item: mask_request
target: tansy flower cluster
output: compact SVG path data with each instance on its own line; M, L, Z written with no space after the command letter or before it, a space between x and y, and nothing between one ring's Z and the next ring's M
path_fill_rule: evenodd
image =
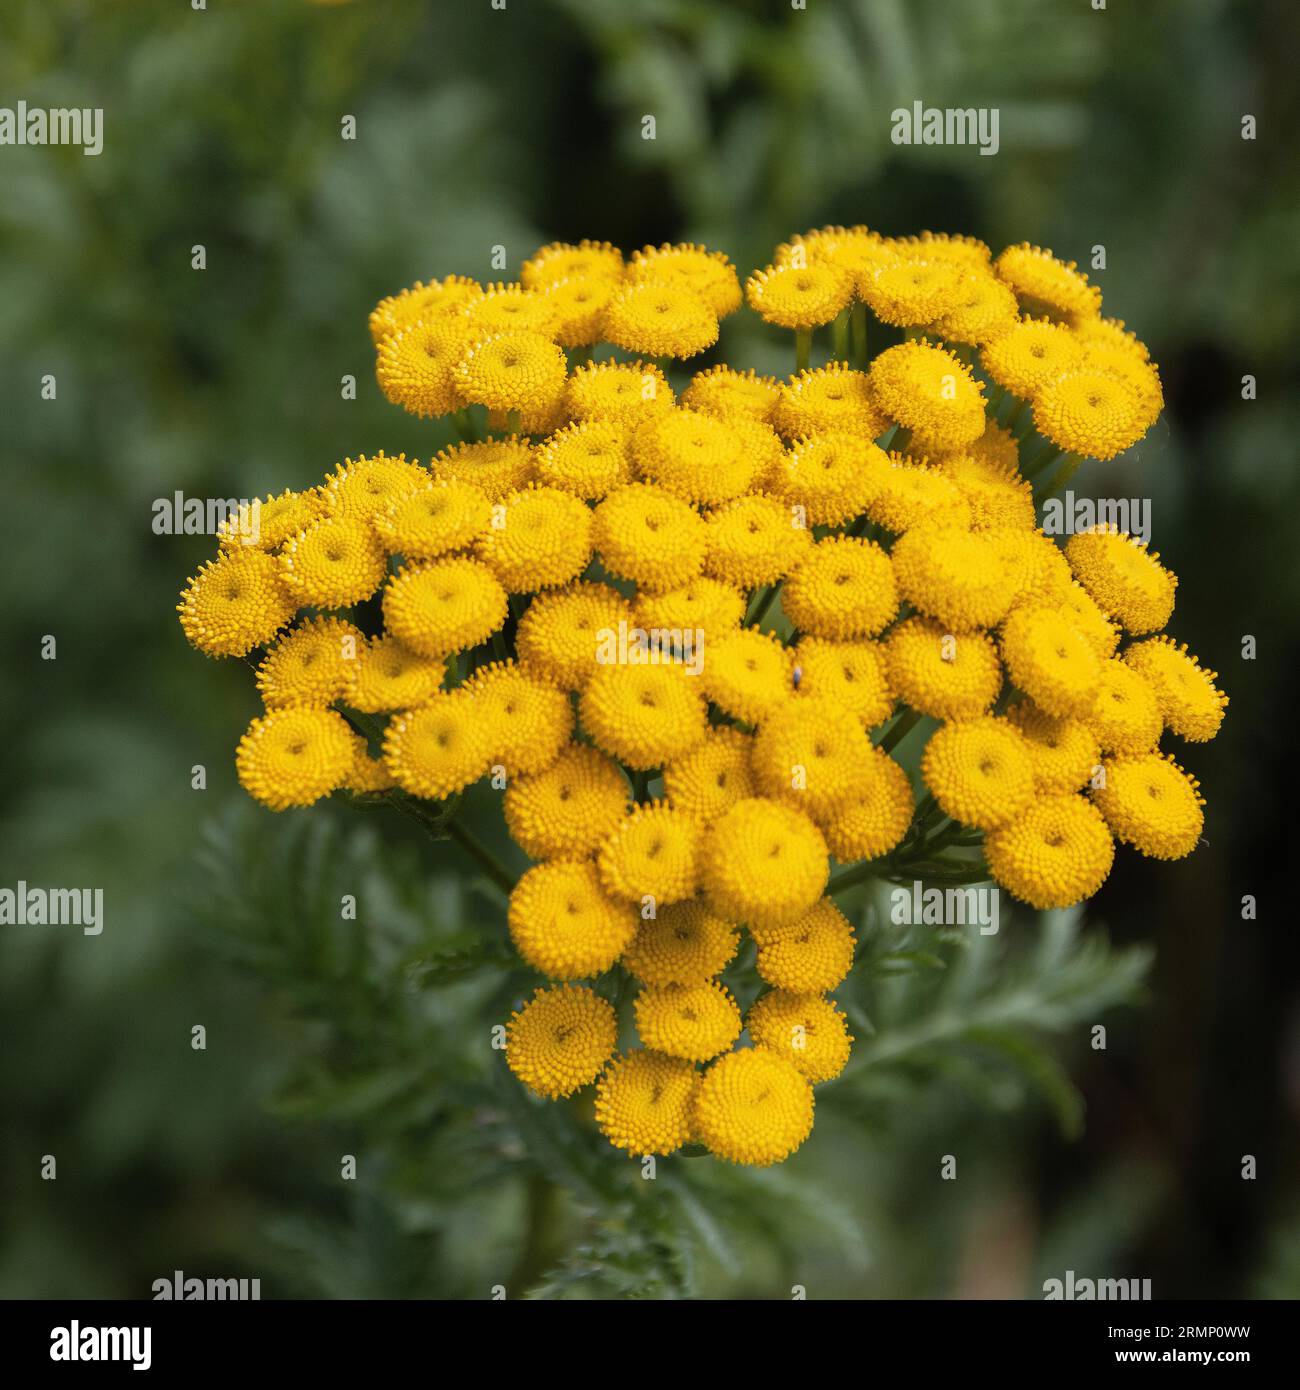
M648 247L628 257L604 242L541 247L511 284L432 279L382 300L369 319L382 392L417 417L447 417L460 439L423 462L383 453L343 460L319 485L265 500L255 528L234 517L178 605L185 636L203 653L248 660L263 704L235 751L239 782L272 811L308 805L334 792L431 807L446 822L464 788L490 777L510 835L533 865L509 885L508 932L521 959L547 981L507 1024L507 1064L526 1087L553 1100L595 1084L595 1122L616 1149L664 1156L691 1144L733 1163L769 1165L797 1150L813 1128L814 1089L842 1073L854 1039L833 994L855 966L856 937L834 894L868 878L997 883L1032 908L1068 907L1092 895L1110 872L1116 842L1165 860L1190 854L1202 834L1202 797L1164 740L1205 741L1217 733L1227 701L1211 672L1168 633L1177 578L1143 542L1106 528L1055 541L1040 529L1040 507L1085 458L1108 460L1142 437L1162 408L1158 369L1079 269L1034 246L991 250L970 237L831 227L793 238L743 284L725 255L694 245ZM714 349L721 320L747 303L766 323L794 332L796 372L783 381L708 358L689 373L677 365ZM927 734L917 787L893 752L917 726ZM763 992L742 1004L727 970L751 957ZM612 1000L636 986L622 1019ZM811 366L815 332L827 359Z

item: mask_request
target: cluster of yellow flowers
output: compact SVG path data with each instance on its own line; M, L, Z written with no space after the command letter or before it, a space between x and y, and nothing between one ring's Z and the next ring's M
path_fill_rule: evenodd
M1077 904L1106 879L1117 840L1160 859L1187 855L1202 833L1202 798L1160 739L1211 739L1227 705L1212 673L1162 631L1173 612L1176 578L1142 542L1102 528L1058 544L1040 529L1035 498L1062 486L1081 456L1106 460L1142 437L1162 408L1159 376L1142 344L1100 310L1100 294L1077 269L1030 245L992 253L970 237L885 238L864 228L829 228L794 239L743 287L726 256L692 245L647 248L627 259L610 244L548 245L524 263L518 283L486 285L453 275L385 298L370 317L380 387L419 416L450 416L463 440L423 464L384 454L346 460L319 486L261 502L255 541L233 522L178 605L185 634L206 654L243 657L265 646L256 674L264 705L236 752L240 783L270 809L307 805L335 790L439 803L492 776L511 836L533 862L511 891L507 926L520 956L549 981L508 1025L507 1063L534 1092L555 1099L596 1082L595 1120L613 1145L635 1154L667 1154L690 1142L734 1163L772 1164L798 1148L813 1126L813 1087L841 1073L853 1039L831 994L853 967L855 932L832 898L831 862L897 874L899 845L952 849L952 874L984 874L1036 909ZM664 364L706 351L743 299L767 322L795 331L797 372L786 381L711 364L674 388ZM620 1054L616 1008L587 983L618 965L634 980L637 1046ZM744 1014L723 980L745 927L767 989ZM921 762L922 804L892 750L923 717L937 721ZM829 361L810 368L811 332L829 324ZM869 358L867 311L891 343Z

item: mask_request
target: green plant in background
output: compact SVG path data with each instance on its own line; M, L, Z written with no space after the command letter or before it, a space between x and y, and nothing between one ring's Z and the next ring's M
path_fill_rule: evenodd
M750 265L794 218L958 226L999 243L1025 234L1082 259L1099 239L1110 253L1101 281L1160 356L1176 407L1119 485L1153 497L1200 651L1230 651L1250 610L1264 651L1281 651L1297 602L1286 516L1295 486L1277 471L1297 427L1283 392L1295 338L1295 169L1277 138L1293 85L1278 38L1287 15L1208 3L1034 7L810 6L816 46L781 7L701 6L683 40L670 7L629 10L511 4L508 16L418 2L371 6L62 7L15 6L0 61L6 90L49 105L90 102L107 108L105 154L6 150L0 222L0 338L15 369L0 377L9 491L1 525L12 573L43 578L6 591L4 701L12 728L1 830L11 877L104 884L110 925L93 951L50 936L6 938L3 1163L11 1192L0 1234L0 1287L7 1293L139 1295L174 1266L263 1276L266 1293L481 1294L514 1265L522 1229L548 1231L534 1270L595 1221L566 1198L525 1221L532 1186L513 1152L510 1182L464 1194L456 1164L423 1164L421 1197L364 1161L357 1184L338 1183L340 1153L396 1154L343 1106L267 1116L260 1104L313 1065L324 1027L289 1024L290 999L212 968L212 944L189 929L202 885L189 859L203 822L233 816L229 728L255 711L241 671L214 669L199 683L183 643L156 623L199 545L150 534L155 496L248 496L317 477L322 461L375 446L428 454L428 427L400 421L371 388L363 318L377 295L442 266L485 277L493 245L516 258L546 235L709 239ZM796 1282L857 1293L1032 1292L1082 1247L1115 1269L1140 1257L1170 1291L1231 1292L1245 1287L1274 1213L1289 1211L1281 1163L1262 1162L1260 1184L1216 1182L1218 1151L1244 1129L1280 1150L1287 1125L1269 1075L1283 964L1213 931L1250 839L1283 820L1283 804L1251 777L1246 732L1286 712L1234 675L1245 713L1205 761L1220 812L1182 890L1159 873L1127 878L1144 920L1117 899L1101 905L1119 940L1159 931L1158 995L1178 1003L1112 1027L1108 1058L1067 1049L1066 1066L1100 1110L1071 1157L1039 1125L1023 1074L980 1067L988 1086L976 1101L968 1068L867 1068L819 1105L818 1144L798 1157L800 1185L819 1193L839 1174L838 1210L866 1241L842 1245L823 1223L790 1223L784 1264L765 1236L732 1232L696 1268L705 1292L772 1295ZM499 922L500 901L468 888L458 857L395 822L382 833L386 880L405 882L432 919ZM969 105L977 98L1004 108L1000 157L888 144L891 108L914 101ZM690 161L657 162L679 129L662 103L609 75L669 38L662 70L703 92ZM754 330L728 339L729 355L784 374L790 352ZM727 67L693 33L742 20L744 65ZM1228 597L1209 528L1251 540ZM467 822L502 855L495 803L469 796ZM761 1184L747 1186L750 1232L777 1218ZM960 1152L963 1180L934 1191L935 1155ZM25 654L53 627L59 661L28 671ZM60 1153L60 1183L33 1182L31 1154ZM832 74L852 122L825 129ZM306 813L289 813L274 835L238 839L252 859ZM49 369L59 380L58 406L40 401L31 383ZM913 971L877 990L948 980L948 972ZM898 52L912 52L917 82L892 86ZM1265 139L1242 146L1241 112L1256 111ZM1028 92L1048 121L1008 116ZM1235 384L1249 370L1260 398L1243 409ZM659 143L642 141L640 117L659 109ZM341 113L358 115L360 141L340 142ZM189 1049L194 1022L208 1023L209 1053ZM208 793L189 789L193 764L209 768ZM1193 1144L1198 1112L1220 1140ZM364 382L355 401L338 389L347 373ZM432 1051L430 1076L462 1066ZM733 180L751 201L723 204ZM189 268L201 240L209 269Z

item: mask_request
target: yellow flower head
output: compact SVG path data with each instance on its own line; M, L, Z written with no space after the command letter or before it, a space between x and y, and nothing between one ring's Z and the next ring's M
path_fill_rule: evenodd
M1002 687L1002 671L994 642L982 632L954 634L942 623L914 616L898 624L884 641L891 690L906 704L918 712L939 719L968 719L983 713L992 706Z
M741 1014L735 1000L721 983L715 980L695 985L644 986L637 995L634 1006L637 1030L643 1044L650 1049L693 1062L707 1061L732 1046L742 1030Z
M595 276L559 280L545 287L544 292L551 306L554 320L551 336L563 347L572 349L592 346L599 341L609 303L618 291L621 282L607 276Z
M396 638L385 634L368 639L358 647L355 658L347 668L348 682L343 699L351 708L368 713L382 713L411 708L430 698L441 687L446 668L441 660L423 656L402 645Z
M1176 644L1169 637L1161 636L1131 645L1123 654L1123 661L1144 678L1154 693L1163 722L1173 734L1193 742L1207 741L1217 734L1229 699L1215 684L1217 673L1202 667L1184 644Z
M1110 758L1103 763L1104 779L1090 793L1115 838L1152 858L1171 860L1187 857L1198 845L1204 824L1203 802L1196 779L1187 774L1170 755L1154 751Z
M596 670L603 634L617 633L621 624L633 625L633 608L617 591L605 584L579 582L536 596L520 620L516 633L516 647L522 667L568 691L582 688Z
M507 614L507 593L490 569L480 561L461 556L429 562L404 565L389 581L383 595L383 614L387 631L412 650L425 656L440 657L486 640L503 625Z
M408 461L404 455L390 456L381 453L370 457L348 458L327 478L321 494L328 510L335 518L354 519L369 523L393 501L428 483L431 474L415 461Z
M632 457L643 478L688 503L715 505L740 496L749 488L757 474L762 455L746 447L748 436L732 422L689 409L675 409L660 413L639 425L632 439ZM773 434L770 443L771 455L779 454L779 444ZM765 426L753 423L751 430L768 430Z
M323 514L326 505L319 488L313 488L303 491L286 490L277 496L270 496L256 504L255 521L252 504L242 504L234 514L220 524L217 534L219 547L224 550L251 547L266 551L275 551L288 539L304 529Z
M342 717L331 709L292 707L270 710L265 716L254 719L241 739L236 754L236 770L241 785L254 798L274 811L310 805L340 786L351 769L354 757L353 733Z
M1092 603L1074 581L1063 551L1054 541L1039 530L1016 526L1009 528L988 528L992 538L1000 550L1014 582L1015 592L1012 607L1045 605L1065 609L1090 644L1097 647L1092 626L1093 619L1103 619L1094 604L1092 619L1079 616L1066 596L1072 588L1087 604Z
M698 513L684 501L661 488L647 483L633 483L612 492L595 508L593 543L609 573L655 590L675 589L700 575L704 556L705 525Z
M1098 317L1101 306L1101 293L1076 266L1075 262L1061 262L1049 251L1026 242L1005 248L993 262L993 271L1014 291L1025 313L1045 316L1073 324Z
M419 282L395 295L383 298L372 312L369 321L372 338L377 347L392 335L421 320L432 321L452 316L483 293L482 287L475 280L459 275L452 275L427 283Z
M853 298L854 282L851 276L833 264L822 262L804 266L788 265L770 266L755 272L746 283L745 292L748 303L767 323L787 329L807 330L829 323L847 307Z
M464 356L455 369L457 389L463 402L482 404L493 410L538 413L555 408L566 387L567 365L563 350L542 333L525 331L501 332L480 340Z
M471 484L480 490L489 502L496 502L526 486L535 476L535 459L533 447L525 440L513 437L451 446L442 451L431 460L430 467L435 478Z
M886 465L866 479L868 494L863 508L870 520L891 533L900 534L920 526L968 529L972 519L971 507L962 490L954 480L938 469L908 462L898 455L892 453L886 456Z
M952 455L942 464L942 476L955 485L967 503L973 529L1015 530L1034 532L1037 522L1031 483L1020 476L1018 469L1005 470L970 455Z
M811 549L811 534L806 526L798 524L785 503L763 494L751 494L729 503L707 515L704 568L706 575L732 586L750 588L774 582L789 573Z
M630 427L654 413L671 408L674 403L674 394L661 368L652 363L603 361L580 366L570 376L564 400L565 411L576 421L593 420L608 421Z
M637 1155L671 1154L691 1139L690 1116L699 1076L690 1061L643 1049L634 1049L609 1064L598 1082L595 1114L599 1129L613 1146Z
M921 764L922 776L942 809L953 819L977 829L991 830L1007 823L1022 812L1034 796L1034 768L1020 731L1006 720L988 715L976 719L949 723L937 730L928 743Z
M1024 319L984 346L980 354L981 362L990 377L1018 397L1032 400L1042 390L1083 365L1085 353L1079 337L1067 327L1047 319Z
M1043 436L1063 450L1089 458L1108 461L1141 439L1148 426L1141 398L1129 383L1113 375L1085 368L1065 375L1043 387L1034 401L1033 416L1035 426Z
M601 748L633 770L652 770L683 754L703 739L706 728L706 703L697 679L687 674L679 664L637 665L601 664L580 694L580 714L583 726Z
M1160 563L1158 555L1126 533L1108 530L1104 527L1075 534L1066 544L1065 553L1075 576L1101 609L1115 616L1131 634L1142 635L1157 631L1165 626L1173 611L1177 577Z
M852 965L856 943L851 924L829 897L822 899L796 920L782 926L758 929L756 967L761 978L775 987L797 993L821 994L834 989L845 979Z
M1133 358L1145 362L1150 360L1150 350L1125 325L1119 318L1097 318L1084 319L1075 325L1075 331L1081 342L1090 347L1094 346L1123 351Z
M693 244L664 245L656 248L648 246L634 253L628 266L627 277L634 284L660 283L690 290L704 300L719 319L740 308L741 291L735 268L724 253Z
M206 562L188 583L177 606L183 631L191 644L209 656L242 656L268 641L293 618L298 606L295 595L283 584L280 566L275 557L257 549L224 551L216 560Z
M1089 371L1111 376L1124 382L1136 392L1139 402L1139 420L1137 428L1143 433L1156 421L1163 407L1164 397L1159 373L1154 364L1139 357L1127 347L1105 344L1094 340L1085 344L1085 367Z
M1016 898L1039 910L1071 907L1093 895L1106 879L1114 858L1114 844L1103 817L1091 803L1078 794L1039 795L1014 820L985 836L985 856L994 879Z
M702 295L678 281L648 280L624 286L610 301L603 321L602 338L627 351L655 357L689 358L710 347L717 341L719 330L717 313Z
M1033 768L1035 788L1039 793L1062 794L1081 790L1100 764L1100 747L1095 732L1080 719L1050 715L1027 699L1008 706L1006 719L1020 731Z
M987 244L977 238L961 234L936 233L926 230L917 235L889 238L886 243L889 250L894 256L927 262L953 265L969 273L988 272L991 262L991 251Z
M842 525L861 514L879 485L877 475L889 468L887 456L872 442L844 429L818 433L799 439L779 461L769 480L769 488L787 504L787 530L792 517L798 517L807 525ZM801 513L789 513L791 507L802 508Z
M281 578L298 604L326 608L346 607L368 598L381 586L387 571L386 557L371 526L357 518L344 515L326 515L285 544L280 556Z
M1131 755L1149 752L1156 747L1162 730L1162 721L1154 690L1140 672L1117 658L1111 658L1100 666L1098 685L1091 705L1081 716L1096 735L1104 752Z
M823 368L805 370L780 387L771 422L783 437L790 441L820 432L839 431L874 440L887 428L888 418L877 401L867 373L849 368L839 361L833 361Z
M752 760L755 778L763 794L798 806L819 822L864 793L869 784L866 769L872 748L864 727L853 712L830 700L804 696L785 703L765 716L755 737Z
M789 243L777 247L773 262L779 266L831 265L841 270L853 280L866 269L894 260L899 253L896 241L884 238L863 225L853 227L829 226L794 236Z
M624 820L630 798L629 783L618 766L593 747L571 743L543 772L516 778L508 783L504 799L504 816L512 838L534 860L583 858L593 854Z
M744 1023L757 1047L768 1049L791 1062L809 1082L816 1084L838 1077L848 1060L852 1041L844 1016L833 1002L813 994L774 989L761 996L749 1010Z
M537 865L525 873L512 891L508 911L508 925L513 942L525 961L543 974L556 980L574 980L600 975L615 963L634 935L637 922L635 909L610 898L602 889L595 866L589 861L557 860Z
M666 764L663 775L666 798L670 805L702 824L708 824L717 819L737 800L757 795L751 763L753 737L729 726L709 729L703 741L687 752Z
M578 577L591 559L592 513L581 499L558 489L532 484L504 500L476 547L479 556L508 592L522 593L561 586Z
M948 632L960 633L996 625L1005 617L1015 595L1015 576L1007 571L1001 550L992 533L964 531L948 527L923 527L906 532L896 540L891 556L899 593L918 610L945 625Z
M622 959L623 966L645 984L655 986L704 984L724 970L736 954L739 938L735 926L714 915L699 901L691 900L670 905L657 912L656 916L643 922Z
M708 827L700 849L700 873L705 896L713 911L729 920L744 921L753 927L772 926L795 920L815 904L825 888L829 870L826 845L819 829L807 815L775 800L757 797L736 801L724 815Z
M464 686L473 698L476 716L484 722L492 762L503 767L510 776L535 774L553 764L567 746L574 729L573 709L567 693L521 669L515 661L499 661L478 669Z
M415 797L440 801L478 780L487 772L490 760L486 732L478 720L471 699L463 689L434 693L423 705L393 717L386 728L384 742L384 761L398 785Z
M1013 433L990 418L986 423L983 434L972 443L964 446L961 454L972 458L985 465L998 476L1009 476L1019 472L1019 446Z
M390 553L400 554L409 559L434 559L450 552L465 549L486 532L492 519L491 505L481 490L469 483L448 478L422 486L392 501L374 517L375 528L381 542Z
M612 490L632 480L632 472L627 426L613 420L591 419L573 423L554 433L536 451L536 468L538 479L543 483L586 500L600 500Z
M794 656L776 637L753 628L746 628L709 641L701 681L707 697L725 713L746 723L756 723L788 697L793 688Z
M736 629L744 616L746 607L745 595L733 585L718 579L702 577L693 580L679 588L656 593L648 592L639 594L635 609L636 619L640 626L687 630L701 629L708 639Z
M696 1092L693 1113L693 1131L715 1156L740 1164L765 1167L785 1159L803 1143L813 1127L814 1104L811 1086L792 1063L772 1049L754 1047L722 1055L703 1075Z
M635 807L616 827L600 848L597 863L603 885L610 896L643 904L652 900L656 906L680 902L694 895L697 882L696 862L699 836L699 824L685 812L661 802Z
M860 274L857 280L858 293L882 322L901 327L930 325L937 319L954 311L962 304L965 273L959 266L942 261L930 261L909 256L886 262Z
M379 346L376 364L376 379L386 399L421 417L442 416L458 409L461 403L457 389L456 368L474 341L471 330L465 321L458 316L420 320L392 333Z
M982 436L986 421L982 386L975 380L969 368L951 350L924 341L906 342L884 350L872 361L869 376L875 400L888 416L913 432L920 447L937 452L959 449Z
M612 1006L585 986L564 985L535 991L533 999L513 1015L507 1027L506 1060L512 1072L533 1092L551 1100L567 1096L596 1079L616 1049L618 1023Z
M782 601L785 612L799 632L835 639L875 636L889 624L898 612L898 590L889 556L874 542L847 536L831 536L818 543L785 584Z
M805 636L795 648L797 688L801 696L832 701L849 711L868 729L888 719L894 707L894 698L889 682L885 648L879 643L864 640L840 642Z
M1092 709L1101 674L1101 664L1096 652L1068 617L1054 608L1027 606L1017 607L1003 624L1001 643L1002 658L1011 683L1031 697L1040 708L1055 716L1083 715Z
M353 735L354 759L341 784L342 788L356 795L367 795L387 791L396 784L383 760L371 757L367 740L359 735Z
M557 326L554 304L543 291L525 288L516 283L497 283L485 286L481 296L471 300L459 310L459 315L473 341L478 342L497 334L519 332L534 333L549 337Z
M889 852L902 841L911 823L915 808L912 786L905 771L887 753L873 747L863 769L864 788L861 795L838 809L824 824L823 828L829 848L839 862L848 863L876 858Z
M1004 283L987 273L966 273L956 293L956 303L934 322L934 331L946 341L982 346L1014 326L1019 316L1018 304L1014 294Z
M268 709L292 706L327 706L342 697L349 683L353 667L365 641L363 634L352 623L336 618L318 618L305 622L284 636L268 652L257 671L258 689Z
M1119 626L1106 614L1083 586L1071 577L1069 583L1062 586L1051 585L1050 600L1086 639L1102 661L1115 654L1121 636Z
M540 248L521 265L520 280L523 287L530 290L545 289L565 280L605 280L620 281L624 274L624 260L620 250L609 243L584 239L576 244L554 242Z
M741 372L722 363L696 373L681 397L682 405L722 419L746 418L761 423L770 423L781 386L775 378L757 375L752 368Z

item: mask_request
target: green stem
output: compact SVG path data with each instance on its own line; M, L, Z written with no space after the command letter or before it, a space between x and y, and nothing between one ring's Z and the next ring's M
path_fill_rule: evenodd
M1063 457L1060 467L1044 489L1039 500L1052 496L1060 490L1067 486L1082 463L1082 458L1078 455L1067 453Z
M507 412L506 432L510 435L517 435L521 433L521 415L519 410L514 409Z
M849 355L850 310L846 308L833 321L831 326L832 354L833 359L847 362Z
M865 861L831 876L827 886L827 893L834 894L856 886L876 876L880 871L883 861Z
M780 580L771 585L765 586L756 602L752 613L746 617L743 625L747 627L756 627L762 620L771 606L781 586Z
M1013 433L1028 407L1028 402L1024 399L1019 399L1009 415L1005 427Z
M897 452L902 453L906 451L911 442L912 436L912 429L899 425L889 441L888 452Z
M1048 439L1031 458L1022 465L1022 476L1026 478L1032 478L1062 454L1062 450Z
M886 733L878 746L884 753L890 753L911 731L922 717L917 711L908 709L901 714Z
M812 329L797 329L795 333L795 341L796 375L809 367L811 354Z
M868 357L868 338L867 309L865 303L855 301L850 308L850 328L852 363L857 369L865 368Z
M462 825L453 820L448 820L443 827L447 835L476 860L489 879L508 895L516 885L515 878L487 847Z

